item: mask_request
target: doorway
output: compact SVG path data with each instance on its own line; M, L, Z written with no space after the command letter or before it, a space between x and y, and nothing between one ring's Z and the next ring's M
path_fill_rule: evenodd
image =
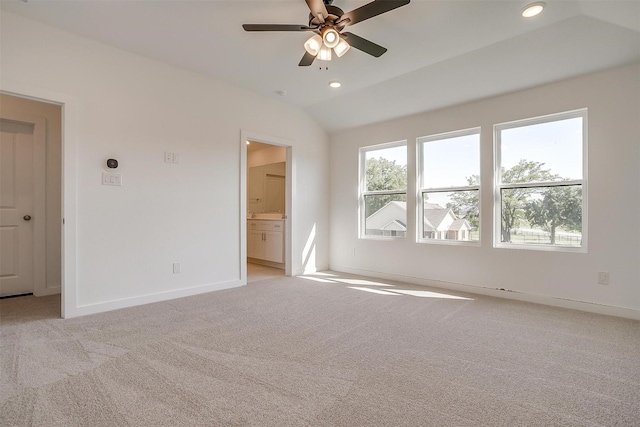
M0 297L32 294L38 296L61 294L62 280L62 110L61 105L1 93L0 98L1 108L0 119L0 240L2 252L0 259Z
M270 278L291 275L291 238L292 182L291 145L279 138L260 136L243 131L241 138L242 179L241 184L241 279L243 283L253 282Z

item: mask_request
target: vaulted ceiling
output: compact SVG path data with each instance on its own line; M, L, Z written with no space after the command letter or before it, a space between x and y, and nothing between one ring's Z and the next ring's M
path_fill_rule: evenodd
M304 52L303 44L311 32L244 32L243 23L308 24L309 10L304 0L122 1L2 1L2 9L135 53L220 79L303 109L330 133L344 129L488 97L592 72L640 61L640 1L548 1L543 14L531 19L521 18L520 11L530 1L510 0L441 0L413 0L406 6L349 27L349 31L388 48L387 52L378 59L355 49L329 62L316 60L310 68L297 66ZM348 11L366 4L370 0L335 0L334 5ZM341 81L342 88L332 90L327 83L333 80Z

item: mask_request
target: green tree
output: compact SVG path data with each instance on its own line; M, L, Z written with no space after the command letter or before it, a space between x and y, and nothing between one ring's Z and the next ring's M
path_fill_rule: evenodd
M529 188L514 188L512 189L505 189L501 195L502 204L501 227L501 236L503 242L511 242L511 230L517 226L521 220L526 219L525 214L525 208L528 196L533 190ZM532 161L527 161L523 159L517 164L506 171L503 167L501 171L503 183L525 183L541 181L552 181L558 179L560 176L552 174L548 169L543 169L544 163Z
M581 230L581 195L577 189L566 187L555 187L545 191L540 200L528 201L531 193L539 190L528 188L515 188L503 190L501 196L502 210L501 237L503 242L511 242L511 230L519 226L522 221L527 221L531 224L539 226L548 231L552 234L552 244L555 243L555 230L560 227L566 230ZM508 170L502 169L502 183L523 183L560 180L560 176L551 173L541 162L523 160ZM454 192L451 196L451 202L446 205L460 217L464 217L475 227L479 227L479 192L473 191L466 192ZM469 185L479 185L479 175L473 175L466 178Z
M447 203L446 207L452 210L458 217L467 219L474 229L478 229L479 225L479 191L465 191L463 192L455 192L451 195L449 204ZM468 185L478 185L480 181L479 175L473 175L466 178Z
M566 231L580 231L582 227L582 198L581 189L574 186L566 186L562 187L552 187L546 190L542 194L542 198L528 202L525 208L525 215L530 224L538 226L550 233L551 245L555 244L556 238L556 231L559 227Z
M406 165L398 165L395 160L390 160L383 158L372 158L367 160L365 167L366 191L379 191L406 190L407 182L407 169ZM365 217L369 216L387 204L392 201L406 201L406 194L399 194L395 195L381 195L369 196L365 198Z

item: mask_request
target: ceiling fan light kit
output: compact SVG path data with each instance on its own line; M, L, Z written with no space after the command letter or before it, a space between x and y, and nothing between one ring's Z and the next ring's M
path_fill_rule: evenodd
M322 32L322 39L326 47L331 48L335 48L338 44L340 40L338 33L334 28L330 27L325 27Z
M316 57L317 59L326 61L330 61L332 57L332 52L330 48L326 46L322 46L320 50L320 51Z
M323 41L321 36L317 34L307 40L304 45L305 50L311 55L316 56L318 55L323 45Z
M352 47L378 58L385 53L387 49L359 36L349 32L341 33L345 26L349 26L395 9L410 3L410 0L375 0L349 12L345 13L339 8L332 5L333 0L305 0L310 11L308 26L285 24L243 24L244 31L311 31L316 33L304 43L305 53L298 66L310 66L315 59L330 61L333 49L337 57L341 57Z
M337 57L342 57L351 47L345 40L341 39L340 40L336 46L334 47L334 51Z

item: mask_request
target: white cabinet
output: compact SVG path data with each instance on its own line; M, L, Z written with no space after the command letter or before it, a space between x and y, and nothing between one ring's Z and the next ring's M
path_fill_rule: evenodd
M265 233L265 252L264 259L268 261L279 263L283 262L283 232L267 231Z
M284 220L247 220L247 256L255 259L268 261L276 263L284 263Z
M247 256L251 258L260 259L264 259L265 254L264 233L263 231L247 230L247 236L248 240L247 245Z

